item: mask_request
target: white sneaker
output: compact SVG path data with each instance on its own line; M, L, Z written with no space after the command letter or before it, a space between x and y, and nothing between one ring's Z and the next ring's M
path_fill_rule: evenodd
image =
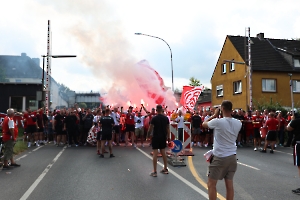
M208 147L208 144L204 144L205 147Z
M144 148L144 144L142 144L143 149Z
M191 147L195 146L194 145L194 142L191 142Z
M31 142L28 142L28 148L31 147Z
M133 147L136 148L136 144L134 143Z
M39 147L41 145L37 142L36 141L36 146Z
M275 149L277 146L277 144L275 144Z
M115 142L111 142L113 143L111 144L115 146L117 144Z
M198 142L198 147L202 147L202 143Z
M257 148L255 146L254 151L257 151Z
M106 140L105 146L107 146L108 142Z

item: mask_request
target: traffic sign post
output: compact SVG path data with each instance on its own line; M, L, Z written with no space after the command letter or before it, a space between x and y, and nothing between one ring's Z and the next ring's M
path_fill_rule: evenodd
M172 166L186 166L186 165L182 159L178 159L178 153L182 151L183 145L181 141L179 140L174 140L170 142L172 144L168 146L172 147L171 148L171 151L176 155L174 156L169 156L167 157L171 159L167 162Z

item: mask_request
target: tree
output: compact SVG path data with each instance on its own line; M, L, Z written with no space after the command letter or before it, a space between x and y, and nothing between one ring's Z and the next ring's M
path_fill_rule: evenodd
M79 103L78 102L78 107L83 108L87 108L87 104L83 102Z
M203 85L199 82L201 81L193 77L192 77L189 79L190 81L189 85L192 86L200 86Z

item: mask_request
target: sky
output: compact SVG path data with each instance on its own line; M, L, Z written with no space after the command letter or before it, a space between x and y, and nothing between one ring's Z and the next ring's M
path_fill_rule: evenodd
M184 85L189 85L189 77L195 77L206 87L211 88L210 80L227 35L245 35L245 29L250 26L251 36L255 37L258 33L263 32L266 38L280 38L285 39L300 38L300 27L299 0L253 0L249 1L241 0L217 0L213 1L191 0L182 1L174 0L56 0L49 1L41 0L10 0L1 3L0 12L0 55L20 55L23 51L31 58L40 58L47 53L47 21L51 20L52 42L52 55L77 55L77 58L62 58L52 59L52 75L55 80L78 92L93 91L98 91L102 93L119 92L116 88L127 87L127 92L138 86L130 84L137 76L142 79L147 77L147 72L137 69L136 63L145 60L159 73L167 87L171 87L171 55L168 46L161 40L155 38L133 34L138 32L162 38L168 43L172 50L174 79L175 88L181 90Z

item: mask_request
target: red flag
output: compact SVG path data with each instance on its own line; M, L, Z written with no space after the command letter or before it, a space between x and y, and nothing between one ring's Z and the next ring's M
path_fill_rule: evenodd
M193 110L198 99L201 93L204 88L203 84L202 86L195 86L197 87L191 86L183 86L183 89L180 102L182 105L182 106L191 110Z

